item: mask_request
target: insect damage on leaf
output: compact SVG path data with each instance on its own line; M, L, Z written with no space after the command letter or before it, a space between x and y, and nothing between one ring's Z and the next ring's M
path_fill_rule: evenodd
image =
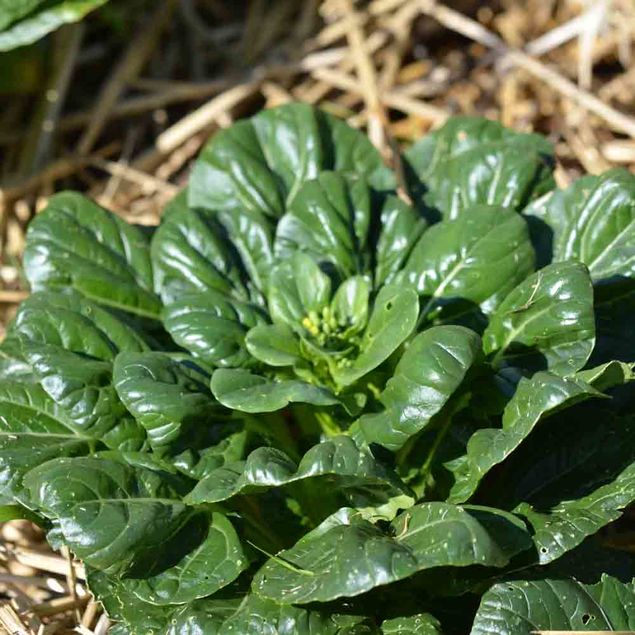
M398 199L393 175L363 133L308 105L287 104L239 122L214 136L198 159L187 189L173 200L152 238L79 194L59 193L29 227L24 266L34 293L21 306L0 347L0 496L3 504L35 518L87 565L89 585L121 633L334 635L457 632L452 614L473 622L472 635L526 635L536 630L599 628L620 631L635 629L634 562L595 538L635 500L635 419L633 308L635 301L635 176L622 170L584 177L564 191L554 189L551 147L545 139L508 130L496 122L463 116L452 120L405 152L412 206Z

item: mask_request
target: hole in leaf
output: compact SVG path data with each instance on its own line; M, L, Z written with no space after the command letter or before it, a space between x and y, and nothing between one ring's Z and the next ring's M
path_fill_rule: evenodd
M540 548L541 555L542 554L546 554L548 552L547 548L543 546L543 547Z
M393 305L392 301L390 301L386 303L386 310L391 310L393 306Z
M587 624L591 621L591 615L586 613L582 615L582 622L585 626Z

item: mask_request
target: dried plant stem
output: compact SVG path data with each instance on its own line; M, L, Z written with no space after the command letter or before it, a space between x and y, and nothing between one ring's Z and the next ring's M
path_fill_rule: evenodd
M92 115L89 124L80 139L77 150L80 155L85 155L89 153L97 140L109 113L128 83L139 74L155 47L159 36L165 25L174 7L174 2L171 0L161 3L149 22L144 27L141 33L134 39L110 77L103 87Z
M415 0L419 5L423 13L432 17L444 26L494 50L504 56L506 62L522 68L533 76L546 83L561 94L591 112L604 119L609 126L635 138L635 119L621 112L606 104L590 93L580 88L552 68L521 51L508 46L496 35L474 20L433 0Z

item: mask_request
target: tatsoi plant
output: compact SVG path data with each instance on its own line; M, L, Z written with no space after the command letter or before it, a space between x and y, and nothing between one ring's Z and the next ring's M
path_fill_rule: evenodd
M58 193L29 227L24 263L33 293L21 306L0 350L0 480L3 502L39 520L54 547L65 545L86 564L89 585L122 634L314 635L411 634L523 635L538 630L635 630L634 556L614 548L604 530L635 498L635 424L632 382L635 347L635 175L619 170L580 179L565 190L555 188L551 146L540 136L513 132L490 120L456 117L404 153L406 192L396 190L396 178L364 135L322 112L294 103L261 113L217 134L198 159L188 188L169 205L158 228L136 228L75 193Z

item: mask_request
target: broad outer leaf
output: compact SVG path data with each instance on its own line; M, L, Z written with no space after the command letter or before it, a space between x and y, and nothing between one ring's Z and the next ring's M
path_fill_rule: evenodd
M332 406L340 403L338 399L327 390L298 380L271 380L241 369L217 369L212 376L211 385L212 392L218 401L228 408L251 413L271 412L279 410L294 402L308 403L318 406Z
M4 30L10 25L25 17L40 5L46 1L44 0L0 0L0 29Z
M605 575L600 582L594 585L585 585L572 579L514 580L496 584L483 597L470 635L527 635L539 631L561 630L581 632L594 631L630 631L635 629L635 590L632 584L625 584Z
M240 494L251 494L274 487L278 487L309 479L317 478L322 481L322 486L329 486L342 491L351 506L358 508L389 506L393 509L398 507L405 508L415 503L412 495L395 474L376 460L368 450L360 449L350 437L342 435L330 438L314 446L296 463L283 452L274 448L262 447L253 451L245 461L228 464L208 474L186 498L186 503L195 504L220 502Z
M503 127L500 123L479 117L459 116L451 119L440 129L425 137L406 152L406 159L422 183L414 186L417 195L422 185L426 203L439 210L445 219L455 218L476 204L500 205L520 211L532 198L551 189L554 185L552 174L553 158L553 149L550 143L541 135L519 133Z
M160 310L160 302L153 292L152 273L148 240L139 228L129 225L118 216L105 210L80 194L64 192L51 197L46 209L33 220L28 229L24 258L25 272L33 290L53 290L70 287L79 291L85 296L111 308L120 309L145 317L157 318Z
M43 0L4 0L0 5L0 51L6 51L31 44L63 25L81 20L88 13L104 4L108 0L54 0L50 3Z
M245 272L238 254L227 239L225 231L213 212L197 208L188 208L182 194L171 203L172 207L164 218L152 239L151 249L154 272L154 287L166 305L179 300L185 295L193 293L200 294L215 291L225 296L245 301L249 300L249 293L245 285Z
M213 366L224 367L234 367L247 366L254 362L245 347L245 337L250 328L264 322L263 311L256 306L248 302L232 298L210 289L201 294L188 294L179 298L164 308L163 317L165 327L176 343L189 351L204 362Z
M582 368L588 359L595 343L595 329L593 307L593 292L588 271L583 264L572 261L552 264L538 271L521 283L508 295L492 317L483 337L483 346L486 354L492 354L494 366L511 366L526 370L536 370L547 369L556 374L564 376L571 374Z
M275 219L283 216L287 204L293 200L301 184L326 170L365 175L372 183L382 187L387 183L387 171L379 154L364 134L350 127L346 123L308 105L295 103L261 112L249 120L243 120L218 133L204 149L194 167L189 186L189 205L196 208L205 208L216 211L243 210L254 215L263 215Z
M502 428L489 428L476 431L469 439L465 456L453 467L455 482L448 498L449 502L458 503L466 501L474 494L481 480L489 470L506 459L524 440L541 420L559 410L589 398L601 396L599 392L585 381L575 378L561 378L551 373L538 372L531 379L521 378L515 394L506 407L503 416Z
M585 538L598 532L603 526L620 517L625 507L635 500L635 448L631 440L635 438L635 421L631 416L621 417L602 411L591 412L585 417L579 409L570 413L564 411L551 426L540 430L540 434L523 447L523 452L508 466L507 477L514 485L507 488L511 504L516 504L515 512L524 516L533 527L536 546L542 563L550 562L580 544Z
M422 316L428 319L451 317L480 307L486 313L491 313L514 287L531 273L534 267L534 252L530 241L526 223L522 217L512 211L499 207L481 206L471 208L457 219L438 223L426 231L414 248L397 281L414 287L425 301Z
M326 611L310 610L289 605L281 605L253 594L246 597L234 614L226 620L217 635L376 635L377 631L366 618L357 616L332 614Z
M586 537L594 534L606 525L620 517L624 509L635 500L635 463L623 471L616 479L580 499L563 502L546 512L534 510L530 504L523 503L514 510L527 519L534 531L534 541L538 550L541 564L548 563L580 544Z
M416 336L410 343L381 395L380 399L385 408L380 414L366 414L358 421L368 443L377 443L395 452L412 436L426 427L434 415L439 412L459 387L469 369L479 354L480 337L469 329L458 326L439 326L431 328Z
M635 277L635 175L624 169L613 169L599 176L588 175L575 182L565 190L557 190L550 196L538 201L525 212L534 217L552 232L552 261L578 260L586 264L594 282L611 279L620 276Z
M428 613L424 613L412 616L394 618L382 622L381 631L383 635L441 635L441 626L438 620Z
M92 592L98 597L110 619L115 622L109 631L116 635L217 635L223 623L234 615L241 604L240 597L218 597L196 600L184 605L156 605L142 600L131 591L128 579L118 580L107 576L101 572L89 567L87 571L87 581Z
M361 339L359 356L349 364L338 366L333 373L335 381L341 386L346 386L353 383L385 361L401 344L411 333L416 325L419 307L417 295L415 291L395 285L388 285L381 288L375 299L374 305L367 326Z
M213 426L221 410L219 405L213 398L208 386L208 377L197 368L177 361L160 352L147 352L143 353L120 353L115 360L113 378L117 394L128 409L146 430L151 446L156 450L172 446L177 439L203 435L205 427Z
M28 493L23 488L22 478L29 470L51 459L66 456L79 456L87 454L95 447L96 441L78 429L67 413L50 398L40 386L34 383L20 383L16 381L5 380L0 383L0 406L2 414L0 418L0 494L3 500L9 501L14 497L21 499L28 498Z
M157 554L165 555L170 543L191 517L191 511L187 509L170 479L160 473L141 468L134 469L116 461L89 457L76 458L61 458L49 461L31 470L23 479L36 506L45 515L55 521L63 540L74 553L88 564L109 574L118 575L135 570L148 571L149 563L156 562Z
M89 436L101 441L113 449L123 450L139 450L146 444L146 431L135 421L119 398L113 384L113 367L111 362L91 359L81 354L71 352L46 344L32 344L24 343L24 355L38 376L41 385L52 400L64 410L76 429Z
M135 330L95 303L74 292L39 292L33 294L22 303L14 320L8 329L7 338L16 338L57 347L64 350L82 354L104 361L111 361L119 351L139 351L147 350L148 346L143 339Z
M145 432L133 419L119 400L112 384L112 360L119 350L144 351L148 346L134 330L96 304L74 292L66 293L38 292L24 302L9 330L5 347L9 344L32 369L41 385L50 397L65 413L76 429L88 436L97 439L116 449L133 450L141 448L145 441Z
M157 605L182 604L213 594L233 581L248 566L249 562L243 551L239 538L232 524L224 514L216 512L210 515L207 534L203 541L175 565L160 573L146 579L128 579L124 583L134 594L144 601Z
M354 515L338 515L307 534L293 547L280 553L266 563L254 577L253 589L262 596L280 602L301 604L359 595L373 588L406 578L420 571L442 566L464 567L471 565L502 567L515 555L530 547L531 540L523 524L509 514L485 508L462 508L442 503L423 503L407 510L392 521L389 534L384 533L380 528Z

